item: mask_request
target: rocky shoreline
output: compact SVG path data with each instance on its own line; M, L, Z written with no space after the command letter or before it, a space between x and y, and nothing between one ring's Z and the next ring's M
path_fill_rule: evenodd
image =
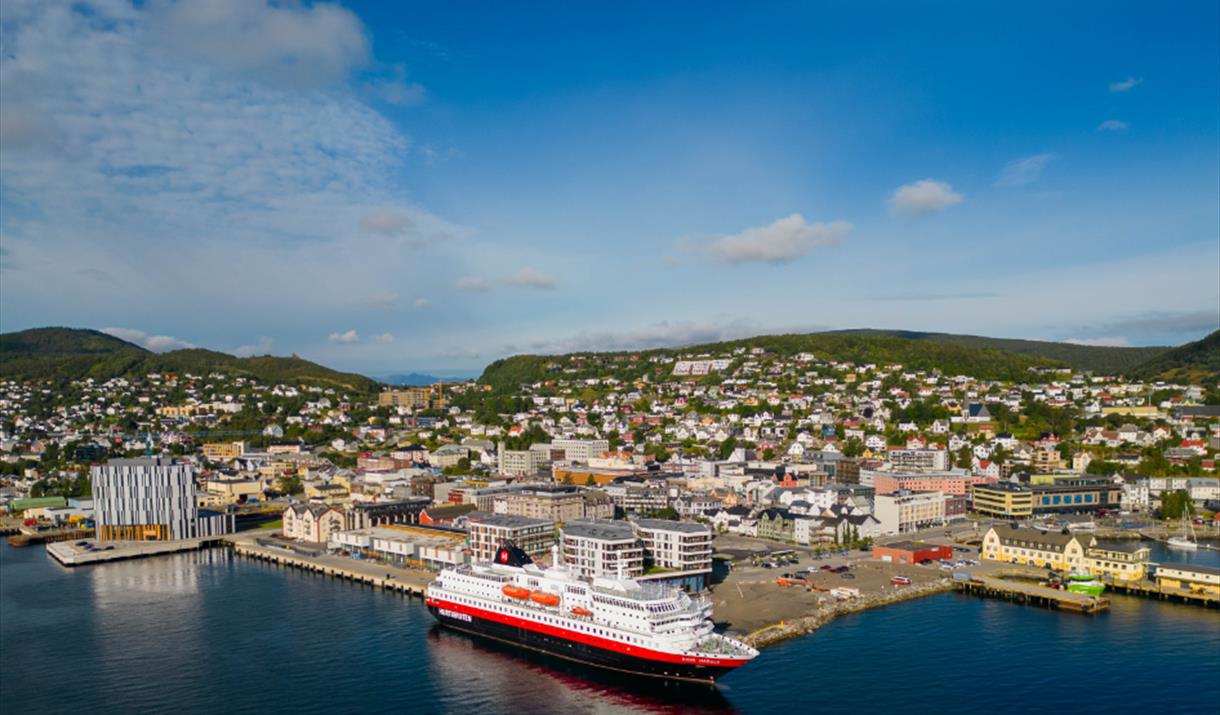
M945 578L919 585L914 585L896 592L863 597L848 601L821 606L808 616L759 629L743 638L746 643L759 649L782 641L811 633L838 617L875 608L946 592L953 590L952 579Z

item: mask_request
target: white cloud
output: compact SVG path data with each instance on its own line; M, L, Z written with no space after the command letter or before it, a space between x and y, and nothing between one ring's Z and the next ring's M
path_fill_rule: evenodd
M1122 131L1129 128L1129 124L1121 120L1115 119L1109 119L1100 123L1097 127L1097 131Z
M237 357L250 357L258 355L270 355L274 342L272 338L261 335L255 344L243 345L236 348L231 353Z
M153 352L165 352L173 350L191 348L196 347L188 342L168 335L151 335L139 330L119 327L106 327L100 331L125 341L133 343Z
M491 286L490 282L485 278L474 276L465 276L458 279L455 283L455 288L460 290L484 292L490 290Z
M1088 346L1111 347L1130 347L1131 343L1125 337L1100 337L1096 338L1069 338L1062 341L1065 342L1080 345Z
M807 223L801 214L795 213L779 219L766 226L749 228L739 233L721 236L711 241L706 247L712 256L725 263L736 264L755 262L778 264L789 262L807 254L815 247L833 245L847 236L852 230L852 224L841 220L828 223Z
M1046 167L1056 156L1051 153L1042 153L1012 161L1006 164L995 184L1000 187L1008 187L1025 185L1037 181Z
M385 333L381 334L375 335L372 338L373 342L381 344L386 344L393 343L395 339L394 335L390 333Z
M260 0L159 0L150 4L147 27L152 38L166 53L279 85L294 87L312 87L341 83L370 60L370 43L363 24L351 11L334 4L267 3Z
M418 309L422 309L430 307L433 303L428 298L421 297L414 299L413 303L414 307Z
M531 288L543 290L554 290L557 286L557 282L552 278L531 267L524 267L515 274L505 279L505 284L516 287Z
M323 88L269 80L262 71L241 72L225 60L208 59L207 44L182 52L158 40L186 14L211 10L159 3L90 2L87 13L68 0L8 0L0 28L4 158L0 165L5 264L22 266L0 280L0 302L5 312L35 318L63 315L80 324L151 324L165 314L182 314L197 327L254 306L283 315L283 335L309 336L315 329L304 316L345 324L356 303L338 304L324 285L384 286L413 283L427 291L443 280L407 251L369 250L361 223L384 234L402 229L415 248L469 233L411 203L406 171L409 141L393 123L370 107L354 85L328 84ZM234 16L268 32L272 60L314 66L331 56L331 66L352 67L343 50L284 50L285 35L326 44L325 31L350 37L332 17L351 15L333 6L242 1ZM225 44L225 51L256 54L245 66L267 64L243 42L247 31L239 28ZM201 21L205 35L230 20L219 16Z
M940 211L961 203L964 199L963 195L953 191L948 183L928 178L904 185L895 190L889 201L890 210L895 214L910 217L916 217Z
M1143 82L1143 78L1128 77L1124 80L1111 82L1109 86L1109 90L1116 93L1127 92Z
M328 342L336 344L351 344L358 343L360 340L359 336L356 330L352 329L342 333L338 332L332 333L328 336Z
M364 232L386 236L399 236L412 227L413 223L409 217L403 213L391 210L378 210L363 216L360 220L360 227Z

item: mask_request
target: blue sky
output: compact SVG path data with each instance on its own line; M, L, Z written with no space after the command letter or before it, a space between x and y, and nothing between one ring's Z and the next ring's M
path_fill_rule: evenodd
M417 369L467 372L514 352L647 347L782 331L877 327L1133 345L1181 343L1217 329L1220 301L1220 10L1216 3L1043 5L864 3L550 5L428 3L264 4L259 0L63 3L10 1L1 27L0 322L4 331L49 324L104 328L157 349L193 344L243 354L295 352L329 365L379 374Z

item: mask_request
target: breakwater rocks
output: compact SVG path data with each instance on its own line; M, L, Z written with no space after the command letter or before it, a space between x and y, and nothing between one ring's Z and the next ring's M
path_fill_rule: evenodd
M892 592L866 595L853 599L820 606L807 616L760 629L746 636L742 640L756 648L762 648L778 642L810 633L836 618L845 615L940 593L952 591L954 587L951 579L945 578L923 584L907 586Z

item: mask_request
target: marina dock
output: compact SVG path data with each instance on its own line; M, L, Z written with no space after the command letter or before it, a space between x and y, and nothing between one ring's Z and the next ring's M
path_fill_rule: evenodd
M968 580L955 580L957 590L982 597L1000 598L1019 603L1087 614L1094 614L1108 609L1110 604L1107 599L1052 588L1035 584L985 576L974 576Z
M351 559L326 556L304 556L282 546L263 544L247 539L230 539L234 553L241 556L290 567L408 595L422 597L427 583L431 581L431 576L386 566L382 564L365 563Z

